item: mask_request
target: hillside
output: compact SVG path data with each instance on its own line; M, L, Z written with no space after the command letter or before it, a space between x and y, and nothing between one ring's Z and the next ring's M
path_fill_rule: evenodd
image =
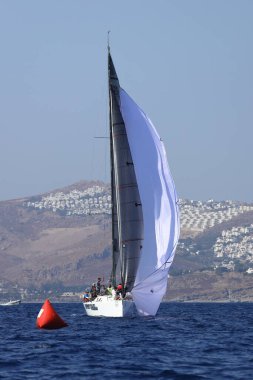
M66 286L71 285L79 285L93 281L95 276L102 271L107 276L111 268L108 249L110 242L110 217L106 215L88 215L84 218L77 216L66 216L46 210L38 210L24 207L24 203L29 199L21 199L19 200L0 202L0 281L10 281L23 287L36 286L38 287L46 283L62 283ZM85 183L80 184L85 188ZM36 199L40 197L32 197Z
M0 284L3 293L8 289L22 289L24 299L31 289L65 290L75 287L81 289L95 280L98 274L108 280L111 268L110 247L111 234L110 197L109 186L99 182L87 182L83 181L65 188L56 190L43 195L22 199L0 202ZM237 300L250 300L253 287L253 243L253 206L230 202L203 202L181 201L181 222L182 226L181 237L171 271L170 284L166 299L189 300L227 300L231 298L231 294L236 295Z

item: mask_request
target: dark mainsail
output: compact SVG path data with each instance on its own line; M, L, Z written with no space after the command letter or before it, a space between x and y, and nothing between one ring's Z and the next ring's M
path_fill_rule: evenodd
M143 219L142 208L132 156L130 150L124 122L120 110L120 97L119 92L120 88L118 79L111 56L109 51L108 57L109 96L110 122L111 172L112 210L112 250L113 254L112 273L111 278L115 287L116 282L116 274L117 266L119 266L120 275L122 284L125 291L131 291L134 285L137 270L141 254L143 235Z

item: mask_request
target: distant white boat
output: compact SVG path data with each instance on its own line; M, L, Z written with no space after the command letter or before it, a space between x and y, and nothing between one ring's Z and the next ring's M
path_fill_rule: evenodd
M12 306L19 305L21 302L21 300L15 300L11 301L11 300L9 301L4 303L0 303L0 306Z

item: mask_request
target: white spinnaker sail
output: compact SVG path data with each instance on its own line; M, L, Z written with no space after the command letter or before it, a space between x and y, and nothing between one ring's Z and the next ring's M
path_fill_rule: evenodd
M177 196L173 180L169 170L165 149L163 143L151 121L123 89L120 89L121 114L124 120L133 161L142 205L144 224L144 238L142 254L138 269L134 287L132 292L139 315L155 315L166 291L167 286L168 272L174 256L180 230L179 221L179 214L177 202Z

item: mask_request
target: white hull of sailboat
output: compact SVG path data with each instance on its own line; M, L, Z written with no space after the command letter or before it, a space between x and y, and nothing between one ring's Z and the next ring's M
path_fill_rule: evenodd
M116 300L112 297L108 296L99 296L93 301L87 302L83 302L84 307L87 315L93 317L132 317L137 315L136 308L133 300Z

